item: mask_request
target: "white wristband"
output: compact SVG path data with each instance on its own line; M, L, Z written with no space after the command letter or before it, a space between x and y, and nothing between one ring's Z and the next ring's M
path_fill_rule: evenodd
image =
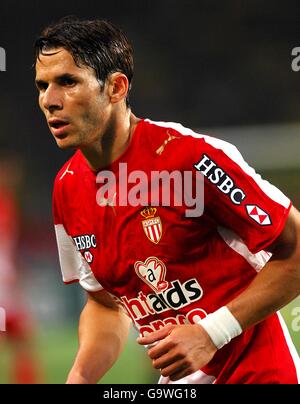
M219 349L230 342L232 338L236 337L242 333L242 329L239 323L226 306L224 306L214 312L210 314L206 317L198 322L196 323L203 327L206 331L212 340L215 346Z

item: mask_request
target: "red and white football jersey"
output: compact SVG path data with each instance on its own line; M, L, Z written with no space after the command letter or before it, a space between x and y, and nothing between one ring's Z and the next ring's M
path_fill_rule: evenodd
M78 281L86 291L97 291L103 288L117 298L124 307L141 334L145 335L168 324L193 323L226 304L243 291L270 258L268 247L282 231L291 206L290 201L278 189L262 179L245 162L236 148L226 142L198 134L178 124L151 121L146 119L138 123L129 146L119 158L99 173L92 172L80 150L65 164L56 177L53 197L55 226L64 283ZM218 351L212 361L204 368L189 377L182 379L182 383L297 383L296 369L299 359L279 316L275 314L256 326L248 330ZM204 179L204 208L201 216L193 217L186 214L189 208L184 198L182 204L178 203L178 193L196 192L197 181ZM193 188L183 186L172 190L170 200L155 206L152 196L164 194L166 182L157 181L157 174L172 173L177 179L192 178ZM99 192L101 179L112 172L115 179L115 192L105 199ZM143 185L138 184L137 174L142 171L145 175ZM132 206L125 202L134 196L141 202ZM168 383L168 378L162 378L161 383Z

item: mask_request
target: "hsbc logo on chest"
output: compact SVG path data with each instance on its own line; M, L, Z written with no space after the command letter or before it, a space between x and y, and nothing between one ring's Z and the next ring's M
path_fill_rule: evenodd
M74 241L76 246L77 251L87 250L91 248L95 248L97 247L96 236L93 234L88 234L86 235L81 235L74 237L73 238Z
M193 166L200 172L214 185L223 193L229 197L232 202L236 205L240 205L246 196L242 189L238 188L232 178L221 168L211 159L205 154L203 154L202 159L197 163Z

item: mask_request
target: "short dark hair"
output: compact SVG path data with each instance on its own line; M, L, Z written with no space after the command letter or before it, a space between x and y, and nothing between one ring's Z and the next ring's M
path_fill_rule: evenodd
M73 16L69 16L62 19L56 23L45 28L36 40L34 45L35 57L35 64L39 56L45 51L55 48L61 47L70 52L76 64L79 66L85 65L94 69L101 88L104 86L106 80L111 73L117 72L121 72L128 77L130 91L133 74L133 52L132 47L128 40L122 31L111 23L105 20L96 19L92 20L81 20ZM129 90L126 99L126 105L129 106Z

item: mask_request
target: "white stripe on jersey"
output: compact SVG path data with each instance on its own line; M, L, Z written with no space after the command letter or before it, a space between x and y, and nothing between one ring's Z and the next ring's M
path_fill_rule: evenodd
M159 239L159 225L157 224L152 227L154 227L155 235L155 241L157 242Z
M278 317L285 337L286 342L292 358L295 365L298 380L298 384L300 384L300 358L297 352L290 335L286 324L280 312L277 312Z
M71 237L67 234L65 229L62 224L55 225L55 230L58 248L60 264L64 283L67 283L78 280L80 284L86 291L91 292L95 292L103 289L102 287L96 279L89 265L83 257L79 251L77 251L74 243Z
M149 236L151 240L155 240L154 233L153 235L153 230L151 226L150 225L147 229L149 234Z
M236 233L229 229L220 226L219 225L217 229L219 234L228 246L236 252L245 258L245 259L258 273L262 269L271 257L271 254L263 250L255 254L251 253L251 252L243 241Z
M270 198L277 203L283 206L288 209L290 205L290 200L277 188L271 184L267 181L262 179L260 175L255 172L255 170L246 163L241 154L235 146L225 141L210 136L199 134L190 129L185 127L179 123L167 122L157 122L145 119L146 122L162 127L173 129L185 136L191 136L195 138L200 138L204 139L206 143L210 144L214 148L222 150L232 161L239 165L239 166L246 174L252 178L263 192Z

